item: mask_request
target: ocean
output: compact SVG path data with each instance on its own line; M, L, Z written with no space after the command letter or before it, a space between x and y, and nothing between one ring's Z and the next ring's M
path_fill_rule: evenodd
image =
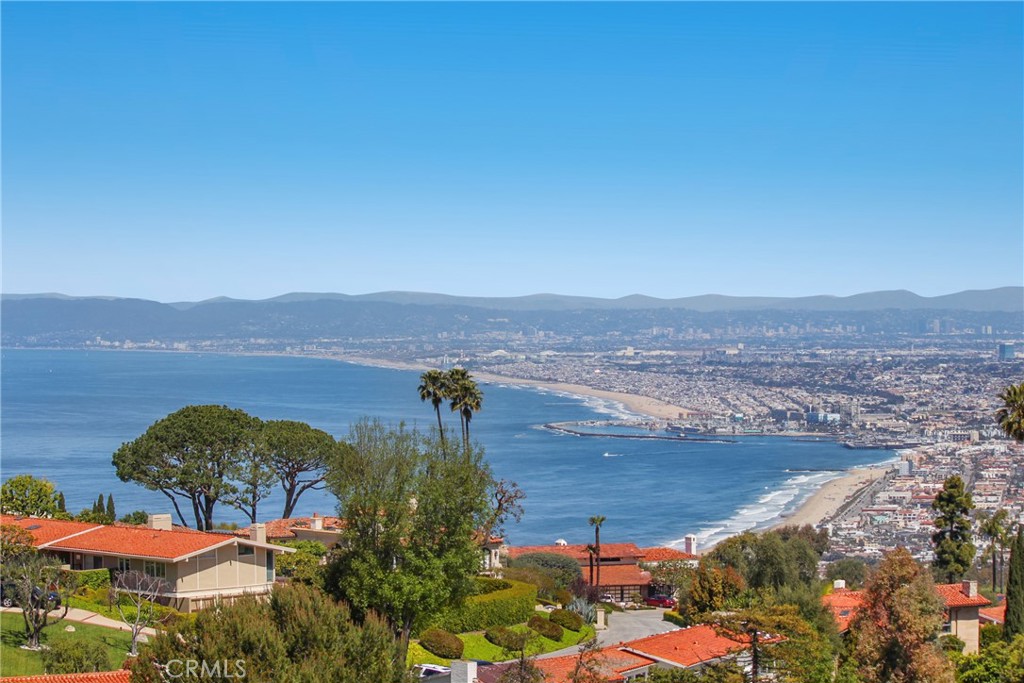
M495 475L517 481L526 494L523 520L506 526L508 541L516 545L549 544L560 538L572 543L586 543L594 535L587 522L592 515L606 516L601 536L609 542L635 542L640 545L680 545L685 534L695 533L702 547L745 529L764 527L795 508L825 482L847 468L888 460L889 452L847 450L833 441L747 436L724 442L625 439L601 436L575 436L543 428L546 423L637 417L616 402L512 385L481 383L484 407L471 421L472 436L483 446ZM432 407L418 399L419 373L310 358L126 351L3 350L0 358L0 475L5 480L22 472L51 480L64 493L71 513L91 506L99 494L113 494L119 516L139 508L153 513L173 511L163 494L117 478L110 456L122 443L138 437L152 422L188 404L225 404L264 419L301 420L342 438L359 418L372 417L429 430L436 420ZM300 500L297 515L336 513L336 502L327 491L310 491ZM280 517L284 496L277 491L261 505L261 518ZM216 521L245 523L242 514L220 505ZM457 434L457 417L444 415Z

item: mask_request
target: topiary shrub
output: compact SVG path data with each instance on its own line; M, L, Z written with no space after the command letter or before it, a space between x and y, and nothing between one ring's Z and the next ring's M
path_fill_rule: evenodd
M422 633L420 639L420 645L429 652L439 657L447 659L458 659L462 657L464 646L463 641L453 634L438 628L430 628Z
M41 651L41 657L44 669L49 674L64 674L106 671L110 669L110 663L108 654L104 644L97 642L89 642L67 638L53 640L48 648Z
M487 595L497 591L506 590L512 587L512 583L505 580L481 576L473 577L473 595Z
M537 614L531 617L527 623L529 628L544 637L556 641L561 640L563 634L563 630L561 626Z
M510 585L506 588L501 588L484 594L472 595L458 608L443 610L433 621L433 625L455 633L484 630L494 626L509 626L526 621L534 611L537 593L537 586L516 581L503 581L499 583Z
M681 627L688 627L692 624L691 620L687 618L678 612L677 611L667 610L663 615L663 620Z
M550 621L562 627L571 631L578 631L582 628L584 621L580 615L570 611L561 609L556 609L551 612L549 616Z
M486 640L499 647L511 652L516 652L524 649L527 639L527 634L515 631L503 626L498 626L486 630L485 635Z

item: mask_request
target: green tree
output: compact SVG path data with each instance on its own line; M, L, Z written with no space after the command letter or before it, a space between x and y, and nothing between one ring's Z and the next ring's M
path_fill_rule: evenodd
M47 648L42 650L41 657L44 669L47 674L65 674L108 671L111 667L109 656L105 644L98 642L92 642L62 638L49 644Z
M13 477L4 482L0 488L0 512L14 516L51 517L59 511L59 498L53 483L45 479L39 479L27 474L21 474Z
M1009 512L1004 509L999 509L992 513L981 511L977 517L978 529L981 535L989 539L989 545L985 555L990 558L992 565L992 590L996 592L998 584L998 569L1001 552L1001 543L1008 530Z
M106 516L110 519L112 524L117 518L115 505L114 500L112 493L108 495L105 510Z
M120 480L139 483L148 489L161 492L170 500L182 524L186 524L178 500L185 500L191 507L196 527L207 531L215 529L214 516L216 504L223 499L238 495L238 488L231 480L239 464L247 461L254 450L260 424L259 420L242 411L214 405L192 405L181 409L154 423L138 438L121 446L113 455L113 462Z
M1003 402L1003 406L997 410L996 418L1000 426L1006 435L1018 442L1024 442L1024 383L1016 385L1011 385L1002 392L999 397Z
M599 594L601 582L600 578L601 570L601 558L600 529L602 524L606 521L606 517L601 515L590 516L588 523L589 525L594 527L595 537L594 548L594 552L596 564L596 577L593 586Z
M475 413L480 411L482 406L482 393L470 374L463 368L453 368L446 373L448 378L447 387L447 397L450 401L451 411L459 413L462 427L462 433L464 448L469 448L470 438L470 423Z
M51 556L32 552L21 554L11 561L4 563L4 582L9 585L22 612L26 636L26 646L31 649L38 649L40 645L40 634L45 627L64 618L68 610L68 598L77 585L74 573L63 571L59 560Z
M58 492L57 497L57 512L64 513L66 512L66 504L65 497L63 492Z
M957 683L1019 683L1024 680L1024 635L1018 635L1010 642L999 641L981 649L979 653L962 657L957 661Z
M761 605L756 607L719 614L714 617L715 624L728 633L743 635L750 646L752 683L762 680L761 674L770 670L770 679L790 683L831 683L833 668L833 653L830 642L819 634L801 615L796 605Z
M323 681L398 683L405 680L405 667L396 665L396 644L386 625L373 615L368 615L362 624L355 624L345 604L335 603L319 590L303 585L276 586L268 602L245 596L232 604L202 611L196 617L157 635L132 663L132 680L153 683L165 680L162 668L174 661L193 660L222 663L230 674L219 677L259 681L280 681L290 683L316 683Z
M943 605L935 590L930 573L917 564L905 548L899 548L887 554L866 587L864 604L851 623L850 635L852 639L851 657L858 665L858 672L863 683L952 683L953 675L950 665L937 643L943 621Z
M339 500L339 514L344 521L343 541L334 554L328 571L327 586L335 595L346 600L361 618L375 611L383 616L399 638L403 662L411 631L441 609L459 605L472 591L471 577L480 567L477 531L488 510L487 492L492 480L480 449L468 448L448 457L438 441L403 428L388 428L379 421L363 420L353 426L349 441L352 448L342 453L328 468L327 485Z
M852 589L859 589L864 583L867 576L867 566L865 562L859 558L849 557L845 557L829 564L826 569L826 578L831 582L838 580L842 580L846 582L846 587Z
M971 523L968 514L974 507L971 495L966 490L964 482L958 475L952 475L945 480L943 488L933 502L932 508L939 514L934 523L936 530L931 539L935 545L935 559L933 564L936 570L947 577L948 582L955 582L970 568L974 560L975 548L971 540Z
M105 514L105 507L106 509L105 499L102 493L100 493L97 500L93 505L92 509L92 513L96 515L101 515Z
M145 525L148 520L148 513L143 510L136 510L122 517L120 521L127 524L138 525Z
M1006 613L1003 632L1006 641L1013 641L1018 635L1024 635L1024 528L1019 528L1012 544L1006 590Z
M285 496L282 518L291 518L300 498L306 491L323 489L329 461L342 449L349 448L346 444L337 441L328 433L301 422L283 420L265 422L263 428L263 443L271 458L271 469L279 480Z
M582 577L582 572L577 562L570 557L553 553L528 553L509 561L509 566L516 568L537 568L553 579L556 589L568 589L575 582Z
M449 374L435 369L423 373L420 378L421 382L418 387L418 391L421 401L430 401L435 411L437 420L439 437L444 448L445 444L444 429L441 417L440 407L444 401L448 399L450 391Z
M279 544L296 549L296 553L282 554L277 561L276 570L281 575L287 577L293 581L324 588L324 580L325 568L321 561L327 554L327 549L322 542L302 540L304 541L284 541Z

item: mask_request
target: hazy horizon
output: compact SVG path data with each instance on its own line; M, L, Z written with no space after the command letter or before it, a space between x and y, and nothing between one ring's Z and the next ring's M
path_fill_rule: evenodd
M220 296L257 301L290 292L442 292L454 296L507 297L543 292L613 299L635 294L668 299L712 293L729 296L839 296L904 288L924 297L1024 283L1024 5L1012 3L2 3L3 290L192 303Z

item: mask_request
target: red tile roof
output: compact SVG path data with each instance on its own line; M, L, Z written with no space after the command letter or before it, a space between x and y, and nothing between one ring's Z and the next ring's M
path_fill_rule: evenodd
M689 667L705 662L715 660L748 647L745 643L722 634L711 625L701 624L628 642L624 646L628 651L666 662L679 667Z
M671 548L663 547L641 548L643 554L642 561L647 562L678 561L694 561L699 560L698 556Z
M554 545L509 547L508 552L509 556L513 559L525 554L534 553L550 553L572 557L582 564L586 564L589 560L589 555L586 544L576 544L574 545ZM640 559L644 553L633 543L608 543L601 545L601 554L603 559L615 557Z
M849 629L850 623L857 612L864 605L864 592L840 588L822 597L822 603L833 613L839 632L844 632Z
M223 545L236 543L240 540L230 535L210 533L193 530L156 530L143 526L117 525L98 525L49 519L29 518L19 519L5 515L0 518L0 523L17 525L32 534L35 547L54 550L167 560L176 560ZM293 552L282 547L282 552Z
M114 671L87 673L63 674L50 674L23 676L0 677L0 682L5 683L129 683L131 673L127 668Z
M293 518L284 518L272 520L265 522L267 540L294 540L297 536L291 529L298 528L306 530L312 530L311 517L297 517ZM320 517L323 521L323 531L336 533L342 531L344 521L336 517ZM235 536L249 538L251 526L233 532Z
M984 607L979 610L980 621L987 623L995 623L1000 624L1005 623L1006 608L1006 604L1004 603L999 605L991 607Z
M643 586L651 583L651 573L642 570L638 565L602 565L600 569L600 583L602 587L625 586ZM589 583L589 568L584 567L583 572L583 581ZM595 584L597 576L597 570L595 566Z
M991 601L979 594L973 596L969 596L964 592L962 584L958 583L954 584L937 584L935 587L936 591L943 600L947 608L980 607L990 605Z
M624 674L628 674L652 665L657 662L653 659L622 650L617 647L610 647L599 651L595 658L598 663L598 668L604 680L610 683L616 683L624 680ZM534 660L535 664L544 672L546 683L568 683L571 675L577 665L578 655L567 655L565 656Z

